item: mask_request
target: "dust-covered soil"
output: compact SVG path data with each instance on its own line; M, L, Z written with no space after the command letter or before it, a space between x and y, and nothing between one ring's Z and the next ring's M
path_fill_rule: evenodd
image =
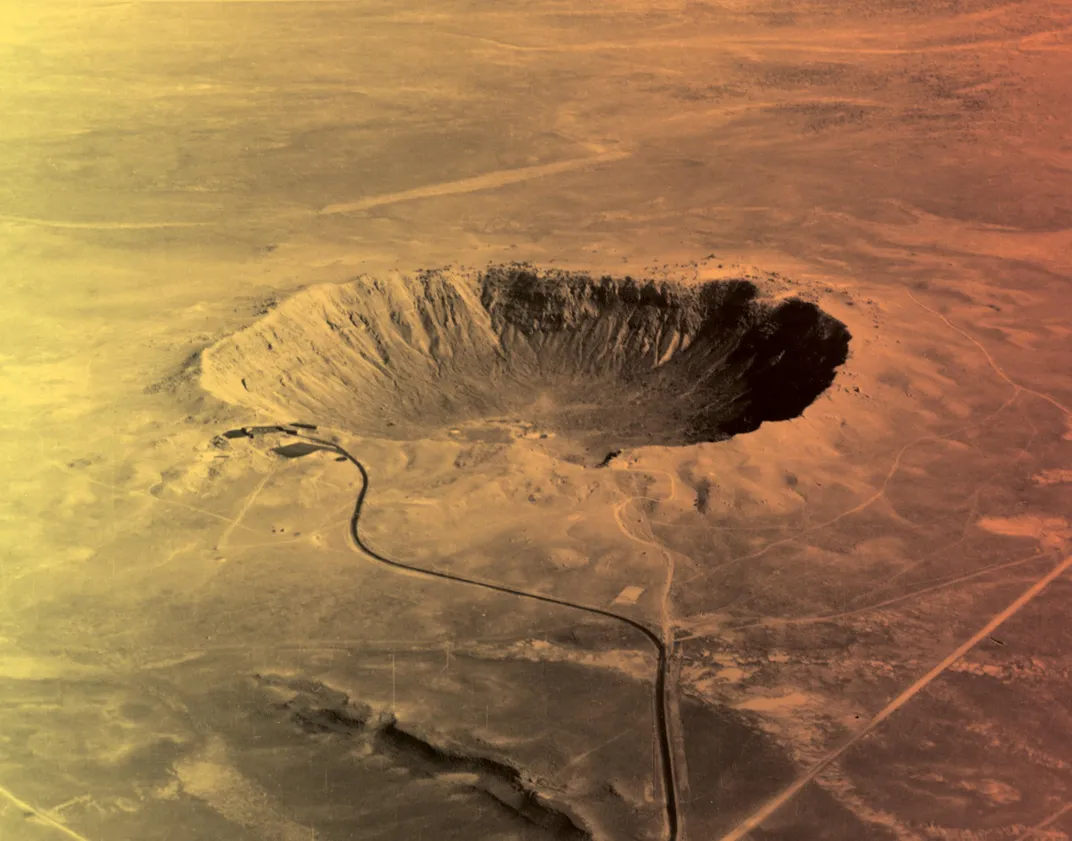
M971 841L1072 837L1072 719L1068 710L1071 380L1069 375L1071 12L1050 0L532 4L280 2L56 3L0 3L0 252L3 256L0 572L0 836L73 841L666 838L668 817L653 705L656 651L624 616L665 639L680 840L913 839ZM280 455L290 434L225 437L229 429L299 422L361 459L370 477L361 535L378 552L407 564L547 598L543 601L392 569L355 549L348 529L363 477L329 448Z

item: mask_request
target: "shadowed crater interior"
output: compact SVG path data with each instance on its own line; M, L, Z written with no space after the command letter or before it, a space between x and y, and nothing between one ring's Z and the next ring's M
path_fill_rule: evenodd
M224 339L202 354L201 385L219 397L263 412L276 421L297 417L370 435L409 439L448 434L476 440L508 440L523 434L597 461L611 449L647 445L671 446L716 441L757 429L763 422L796 418L834 379L836 368L847 359L850 334L843 324L802 299L763 300L752 282L660 283L536 269L515 264L473 273L426 271L413 276L396 274L304 290L247 328Z

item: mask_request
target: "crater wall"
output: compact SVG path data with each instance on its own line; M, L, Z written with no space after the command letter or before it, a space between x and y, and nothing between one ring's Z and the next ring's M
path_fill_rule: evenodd
M217 343L202 355L201 386L226 401L245 406L274 421L298 418L349 429L362 435L409 439L438 434L457 425L510 420L567 437L594 451L644 445L672 446L719 440L756 429L761 423L795 418L833 381L837 368L847 359L850 337L846 327L813 304L796 299L774 302L761 299L755 285L745 280L684 284L609 278L509 264L470 274L442 270L368 278L302 291L247 328Z

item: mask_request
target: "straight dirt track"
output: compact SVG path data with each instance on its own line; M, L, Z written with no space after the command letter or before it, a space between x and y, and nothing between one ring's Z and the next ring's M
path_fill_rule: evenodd
M1051 583L1072 567L1072 555L1063 559L1045 575L1036 581L1016 599L992 618L973 635L897 696L873 717L859 730L833 750L785 789L767 802L727 833L721 836L717 841L740 841L857 743L919 693L976 645L1038 595Z

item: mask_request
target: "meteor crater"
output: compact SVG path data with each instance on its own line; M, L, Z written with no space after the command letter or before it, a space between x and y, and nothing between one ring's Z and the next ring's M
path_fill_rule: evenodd
M691 283L612 278L512 264L471 273L440 270L362 278L343 284L312 287L289 299L256 322L207 349L201 358L201 384L216 396L276 418L302 417L367 436L410 439L450 435L501 442L506 433L544 439L563 456L595 465L610 450L648 445L675 446L718 441L800 415L830 384L847 357L851 335L845 326L812 303L797 299L765 300L750 280L725 280Z

